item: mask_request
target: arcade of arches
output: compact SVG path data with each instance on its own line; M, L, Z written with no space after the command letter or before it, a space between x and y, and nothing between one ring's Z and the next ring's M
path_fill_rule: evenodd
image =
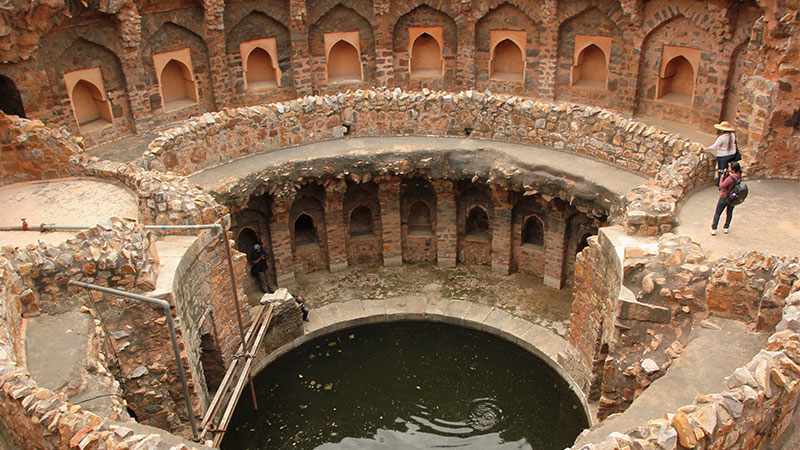
M793 10L778 0L716 1L581 1L428 3L350 0L331 3L308 1L175 2L121 3L113 7L71 6L68 17L57 9L38 7L35 25L14 20L15 11L3 11L9 31L0 38L0 103L3 111L66 127L92 145L150 131L175 121L224 108L381 86L411 90L424 88L458 91L470 89L597 106L631 116L689 123L709 133L720 119L735 123L753 174L798 176L787 164L800 145L796 130L798 67L792 57ZM93 70L98 76L83 76Z

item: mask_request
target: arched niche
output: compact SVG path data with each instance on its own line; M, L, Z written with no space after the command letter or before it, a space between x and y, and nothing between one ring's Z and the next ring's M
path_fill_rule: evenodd
M242 65L245 90L250 91L255 91L273 88L280 86L281 71L278 65L277 50L277 46L275 38L265 38L240 43L240 50Z
M481 206L473 206L469 212L466 219L465 231L466 237L489 240L489 220L487 212Z
M326 71L328 83L335 83L358 82L363 81L363 75L360 54L359 31L353 31L351 32L344 32L324 33L324 39L326 62Z
M490 30L490 60L489 75L491 79L498 80L523 82L525 69L524 57L526 50L526 42L527 32L519 30Z
M104 88L103 76L99 67L95 67L64 73L64 79L74 116L78 124L81 133L88 133L102 129L113 124L113 117L110 104Z
M25 116L23 105L20 93L14 82L6 76L0 75L0 111L2 111L8 115L15 115L24 118Z
M433 234L433 224L431 218L431 208L424 200L417 200L409 206L408 219L408 224L409 234L420 235L429 235Z
M415 79L430 78L442 78L444 68L443 59L443 31L442 27L409 27L408 31L409 39L409 64L410 76Z
M700 63L701 50L685 47L670 46L664 45L662 52L662 61L657 84L656 98L665 101L691 106L694 92L696 76Z
M349 226L349 233L351 237L366 236L370 236L374 234L374 223L372 211L367 207L362 205L353 209L350 215Z
M570 81L572 86L584 87L598 89L607 89L608 69L610 63L610 58L612 41L612 37L600 36L575 35L575 40L573 62Z
M183 49L153 55L154 65L157 74L163 109L167 111L175 110L196 104L199 98L197 86L192 69L190 48Z
M319 240L317 231L317 227L311 215L304 213L300 213L293 223L294 235L294 242L296 247L311 245L319 245Z
M256 231L250 227L244 227L238 233L235 240L237 249L241 252L249 255L253 250L253 246L257 243L261 242Z
M541 219L535 215L531 215L526 218L522 230L522 244L525 245L544 246L544 225Z

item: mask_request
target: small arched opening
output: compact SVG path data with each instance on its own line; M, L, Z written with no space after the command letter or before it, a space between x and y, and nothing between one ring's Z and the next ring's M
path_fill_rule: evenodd
M657 98L667 101L691 106L695 83L695 75L694 70L690 62L684 56L680 55L671 59L666 65L661 76L658 81Z
M489 221L488 216L485 210L478 206L474 206L469 213L466 222L466 236L483 240L488 240L489 236Z
M80 131L84 133L103 128L113 123L110 105L108 101L103 99L103 95L95 85L85 80L80 80L75 85L72 91L71 99L74 112Z
M442 76L442 69L443 65L442 56L442 52L439 43L434 37L427 33L423 33L415 39L412 46L410 65L410 74L412 78L438 78Z
M268 52L261 48L257 47L251 51L247 58L246 71L247 91L254 91L278 87L275 65L272 58Z
M15 115L24 118L25 116L23 105L20 93L15 84L10 78L0 75L0 108L6 115Z
M295 246L314 245L318 244L318 239L316 227L313 219L310 215L303 213L298 216L294 224L294 236Z
M358 51L353 45L343 39L332 46L329 52L327 60L328 83L360 82L362 80L361 69L361 63Z
M253 246L260 241L256 232L252 228L246 227L241 230L238 234L236 240L236 246L239 251L248 255L253 251Z
M522 232L522 243L531 245L540 246L544 245L544 227L542 221L536 216L530 216L525 220Z
M515 42L510 39L502 39L494 48L492 53L491 68L491 78L496 80L515 81L522 81L524 70L523 54L521 49Z
M372 212L368 207L361 205L352 210L350 217L349 230L351 237L364 236L368 236L373 234L374 225Z
M430 207L423 200L418 200L412 204L409 209L408 224L409 234L427 235L432 234L433 230L431 220L431 214Z
M594 44L590 44L581 51L577 58L576 63L573 67L572 81L574 86L585 87L599 89L605 89L608 76L607 60L606 55L601 48Z
M196 85L191 73L185 64L173 59L167 63L162 71L160 79L162 96L165 110L173 110L196 104L198 100Z

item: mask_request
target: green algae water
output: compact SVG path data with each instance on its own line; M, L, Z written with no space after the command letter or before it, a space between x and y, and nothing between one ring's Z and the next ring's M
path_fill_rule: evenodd
M248 393L243 394L221 446L222 450L293 449L427 449L447 447L466 449L562 449L571 445L588 423L579 399L553 369L535 356L504 340L479 332L449 325L426 323L393 323L352 328L308 342L273 362L255 378L259 410L254 412Z

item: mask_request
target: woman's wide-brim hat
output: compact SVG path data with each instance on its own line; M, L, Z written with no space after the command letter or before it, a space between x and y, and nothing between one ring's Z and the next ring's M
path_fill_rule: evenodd
M734 131L734 129L728 121L723 121L718 124L715 124L714 127L715 128L722 131Z

